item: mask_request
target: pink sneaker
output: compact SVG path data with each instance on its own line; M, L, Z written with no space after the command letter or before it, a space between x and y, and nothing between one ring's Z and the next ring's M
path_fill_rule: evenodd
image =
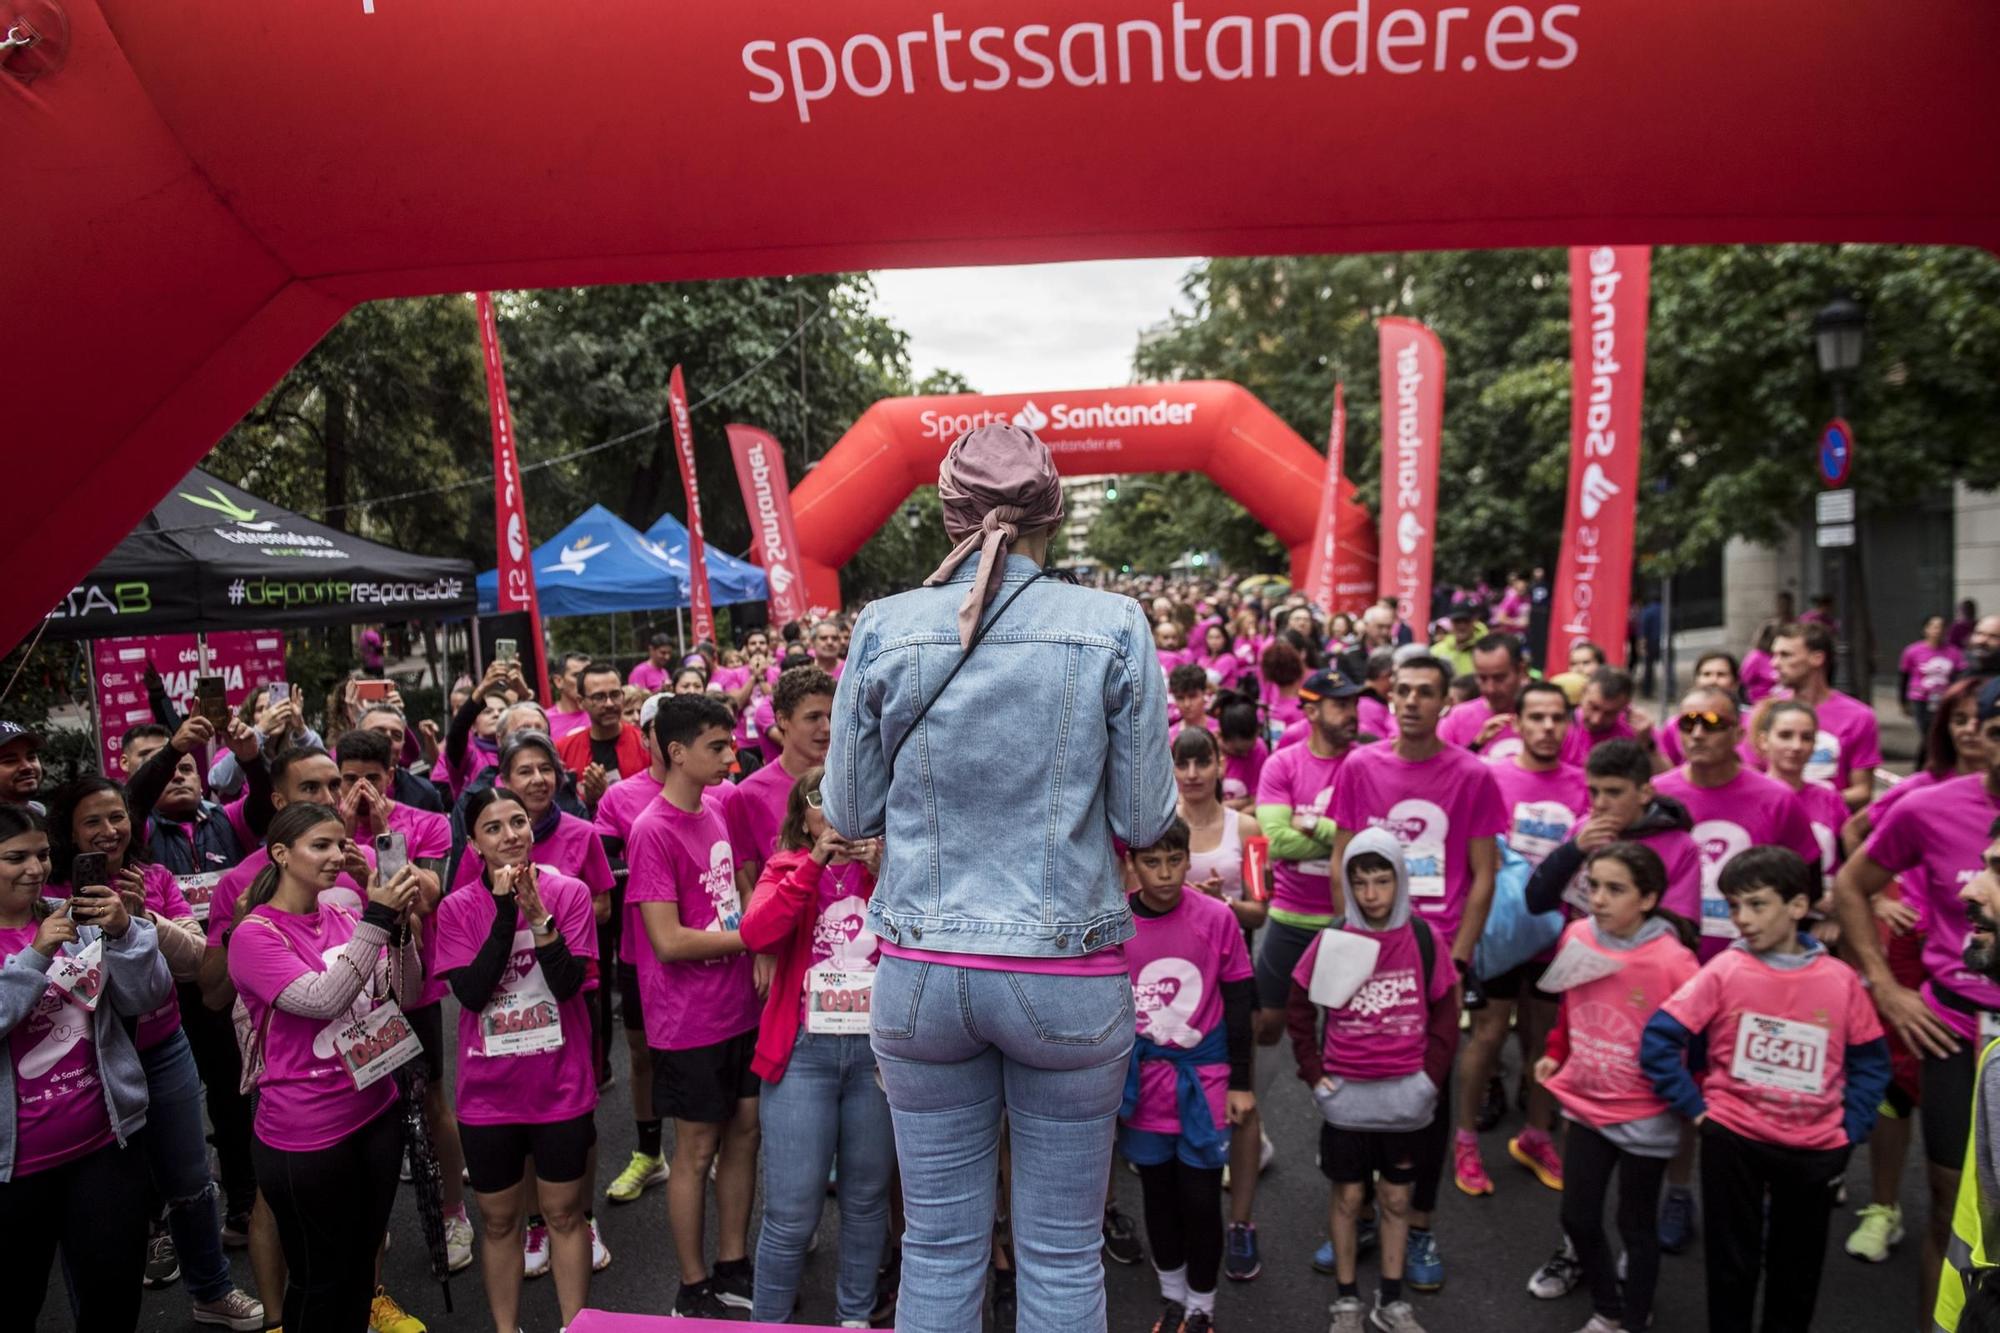
M1495 1188L1483 1164L1476 1135L1461 1130L1456 1132L1454 1148L1454 1172L1456 1185L1465 1194L1476 1196L1494 1194Z
M1508 1142L1508 1151L1515 1161L1528 1169L1547 1187L1558 1192L1563 1189L1562 1164L1549 1135L1529 1128Z

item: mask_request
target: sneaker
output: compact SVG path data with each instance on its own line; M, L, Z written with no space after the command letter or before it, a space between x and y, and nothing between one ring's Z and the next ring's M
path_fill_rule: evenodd
M1661 1250L1668 1254L1678 1254L1684 1251L1693 1239L1696 1223L1696 1205L1692 1192L1684 1188L1669 1188L1663 1205L1658 1225L1658 1239Z
M1385 1305L1377 1305L1370 1313L1368 1327L1386 1333L1424 1333L1423 1327L1417 1322L1411 1303L1404 1300L1398 1300Z
M1213 1315L1207 1311L1190 1309L1181 1326L1181 1333L1213 1333L1214 1328Z
M387 1293L385 1288L378 1286L371 1308L369 1325L370 1333L427 1333L426 1325L420 1320L409 1314Z
M1445 1280L1444 1264L1434 1232L1412 1229L1409 1234L1408 1248L1405 1265L1405 1282L1411 1289L1422 1292L1433 1292L1441 1289Z
M1321 1243L1314 1252L1310 1262L1315 1271L1324 1274L1335 1274L1337 1270L1337 1261L1333 1243L1330 1239Z
M446 1217L444 1223L448 1273L458 1273L473 1263L473 1246L474 1232L468 1217L461 1212Z
M1158 1316L1150 1327L1150 1333L1181 1333L1187 1314L1186 1308L1182 1303L1163 1298Z
M256 1333L264 1327L265 1308L260 1301L239 1290L233 1288L221 1297L211 1301L197 1301L192 1304L191 1317L194 1322L227 1328L240 1333Z
M1358 1297L1342 1297L1334 1302L1330 1309L1332 1318L1328 1333L1366 1333L1368 1309Z
M587 1219L591 1244L592 1262L592 1272L602 1272L611 1265L611 1255L602 1241L596 1217L592 1216Z
M668 1178L669 1168L663 1157L635 1151L624 1169L607 1188L606 1197L612 1203L629 1203L638 1200L646 1189L653 1185L665 1182Z
M872 1324L879 1325L891 1319L895 1311L900 1285L900 1247L891 1247L887 1261L879 1270L876 1285L876 1302L870 1318Z
M1566 1236L1557 1250L1528 1280L1528 1290L1533 1297L1546 1300L1560 1299L1575 1289L1582 1277L1580 1261Z
M1562 1163L1548 1134L1525 1131L1507 1142L1508 1151L1515 1161L1530 1170L1543 1185L1553 1190L1561 1191L1563 1187Z
M1482 1133L1490 1131L1504 1118L1507 1108L1507 1100L1503 1081L1497 1073L1489 1081L1482 1096L1476 1116L1476 1129Z
M709 1280L691 1285L681 1282L669 1312L670 1316L678 1318L729 1319L733 1317L729 1308L718 1299Z
M545 1224L534 1222L526 1226L524 1234L524 1277L531 1279L546 1275L550 1268L550 1255L548 1243L548 1231Z
M1872 1263L1880 1263L1888 1260L1891 1248L1902 1241L1905 1235L1899 1205L1870 1204L1859 1210L1860 1222L1845 1243L1846 1253L1858 1259Z
M991 1328L994 1333L1014 1333L1017 1320L1017 1301L1015 1272L994 1270L992 1280L991 1305Z
M1457 1132L1454 1144L1454 1177L1456 1185L1463 1193L1473 1196L1493 1195L1494 1186L1484 1166L1477 1138L1463 1132Z
M1255 1224L1232 1223L1227 1226L1225 1241L1225 1274L1230 1280L1241 1282L1255 1279L1261 1273L1261 1260Z
M167 1287L179 1280L181 1272L176 1250L170 1234L163 1227L148 1239L142 1280L145 1288L158 1289Z
M753 1305L754 1273L752 1264L747 1258L733 1265L725 1272L719 1263L710 1275L709 1284L719 1302L732 1309L749 1310Z
M1622 1333L1622 1325L1611 1321L1601 1315L1593 1313L1589 1321L1577 1333Z
M222 1243L228 1248L246 1248L249 1242L250 1216L248 1210L238 1213L231 1213L226 1216L220 1232Z
M1134 1224L1114 1204L1105 1207L1103 1224L1103 1250L1106 1256L1119 1264L1130 1265L1139 1263L1145 1255Z

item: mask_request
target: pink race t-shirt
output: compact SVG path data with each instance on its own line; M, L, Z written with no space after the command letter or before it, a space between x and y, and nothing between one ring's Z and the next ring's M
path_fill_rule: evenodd
M1740 675L1740 680L1745 700L1754 705L1772 694L1777 687L1777 680L1772 660L1767 651L1753 649L1743 657Z
M635 822L627 845L628 903L667 902L676 904L683 928L717 932L737 929L742 911L735 880L735 864L719 792L705 792L700 812L685 812L663 797ZM683 1050L709 1046L758 1027L762 1008L752 981L752 958L743 953L697 962L662 962L651 948L642 951L637 963L648 1046L659 1050Z
M488 1055L483 1013L460 1008L457 1027L456 1114L461 1121L478 1125L555 1123L591 1113L598 1101L591 1049L588 991L581 990L556 1003L561 1044L552 1049ZM492 893L480 886L447 894L437 913L437 966L445 975L470 965L490 933L498 908ZM597 935L590 890L576 879L544 865L538 876L538 892L570 953L581 959L597 957ZM522 987L546 986L527 922L520 920L499 988L518 994Z
M566 736L589 725L589 714L584 711L572 712L557 710L548 713L551 740L559 741Z
M1842 790L1849 787L1853 770L1879 768L1882 763L1877 719L1870 707L1839 691L1830 691L1827 697L1814 706L1818 721L1818 731L1813 751L1806 764L1804 775L1807 782L1829 782ZM1787 697L1788 691L1777 690L1772 697Z
M1365 693L1356 697L1357 709L1357 727L1360 734L1373 736L1381 740L1393 739L1397 732L1393 715L1386 703L1371 694Z
M656 665L649 659L634 666L627 678L627 684L654 694L667 689L670 681L667 669Z
M114 1140L97 1064L95 1044L90 1031L91 1015L48 983L33 1008L8 1034L15 1098L15 1178L55 1167L89 1154ZM34 923L0 930L0 954L9 959L30 949L39 927Z
M1696 957L1670 932L1631 949L1612 950L1599 942L1594 922L1579 919L1567 927L1558 948L1567 948L1573 941L1620 964L1618 971L1564 991L1562 1001L1570 1054L1546 1086L1571 1116L1597 1129L1662 1114L1667 1109L1639 1064L1642 1033L1653 1012L1699 971Z
M1991 840L1986 832L2000 812L2000 803L1987 792L1984 776L1971 775L1947 780L1900 801L1876 826L1863 851L1886 871L1903 877L1906 901L1911 901L1910 888L1920 886L1917 905L1927 925L1920 956L1928 978L1922 992L1936 1014L1961 1040L1978 1040L1978 1016L1944 1004L1934 992L1939 984L1979 1009L2000 1014L2000 986L1965 965L1962 953L1969 922L1958 893L1983 869L1983 854Z
M1131 977L1137 1035L1161 1046L1192 1049L1223 1020L1222 984L1251 978L1252 969L1242 931L1229 906L1202 893L1184 892L1173 910L1156 917L1134 911L1136 933L1124 946L1127 971ZM1145 1060L1140 1063L1140 1090L1135 1112L1125 1123L1138 1130L1167 1134L1181 1131L1177 1100L1177 1070L1169 1060ZM1226 1126L1227 1060L1199 1067L1199 1078L1215 1126Z
M1257 793L1257 806L1284 805L1295 813L1307 813L1326 819L1334 800L1337 776L1356 750L1350 747L1331 759L1314 755L1308 743L1278 750L1264 766ZM1329 859L1316 857L1305 862L1272 857L1274 888L1270 906L1307 916L1330 916L1334 911Z
M1666 1001L1661 1009L1691 1032L1707 1034L1708 1067L1701 1086L1709 1115L1731 1131L1757 1141L1807 1149L1830 1149L1848 1146L1842 1117L1846 1048L1879 1039L1883 1034L1874 1008L1853 969L1825 954L1798 968L1776 968L1742 947L1731 947L1707 964Z
M256 876L270 860L268 847L260 847L224 874L214 887L211 899L211 909L206 926L208 947L224 948L223 936L233 922L236 902ZM358 919L364 907L366 896L365 887L343 871L333 887L321 895L321 902L342 906ZM359 844L362 856L372 867L375 857L372 842L364 841Z
M1568 839L1590 809L1583 771L1564 763L1546 771L1531 771L1521 768L1515 759L1491 765L1509 821L1504 836L1510 848L1535 867Z
M659 799L660 781L652 776L649 769L613 784L599 802L593 826L601 838L616 838L621 844L629 840L631 830L637 819ZM636 966L641 953L645 951L642 925L638 923L636 911L628 902L624 908L616 962Z
M1827 784L1809 782L1795 791L1795 796L1806 816L1820 853L1818 864L1826 885L1830 888L1840 860L1839 845L1839 831L1850 815L1842 794Z
M1225 801L1238 801L1254 797L1259 789L1262 771L1271 753L1263 739L1252 740L1250 752L1243 755L1224 754L1223 796Z
M1427 996L1422 982L1422 956L1413 931L1430 928L1426 921L1415 919L1387 932L1368 932L1352 924L1337 927L1377 941L1380 948L1372 975L1341 1008L1325 1010L1323 1061L1328 1076L1366 1081L1405 1077L1423 1069L1430 1006L1449 994L1458 977L1450 961L1448 936L1438 935ZM1311 941L1291 975L1294 983L1309 989L1323 932Z
M1667 829L1632 839L1659 855L1666 870L1668 887L1660 905L1682 918L1699 925L1701 917L1704 867L1700 846L1689 833L1678 829Z
M1409 876L1411 908L1434 927L1449 950L1472 886L1469 847L1475 839L1496 838L1508 831L1508 813L1491 767L1465 750L1447 745L1428 759L1412 762L1399 757L1390 743L1356 748L1343 767L1333 806L1333 819L1341 830L1355 832L1372 827L1387 828L1400 842Z
M1580 717L1575 718L1566 735L1561 757L1562 761L1580 768L1585 767L1591 750L1598 744L1613 739L1629 739L1637 737L1626 713L1622 711L1615 716L1607 727L1600 731L1592 732L1585 727Z
M730 837L733 855L738 866L761 867L774 852L796 780L780 763L766 764L744 779L728 794L723 813Z
M767 694L757 697L749 709L763 762L766 766L777 763L782 752L782 744L772 739L770 734L776 727L775 711L772 696Z
M1487 721L1495 715L1484 697L1476 697L1467 703L1454 706L1441 720L1438 727L1438 737L1446 743L1470 750ZM1510 760L1522 750L1522 742L1513 724L1508 723L1477 754L1488 763L1500 764Z
M1719 887L1720 872L1730 859L1752 846L1773 845L1789 848L1810 865L1818 865L1821 849L1796 794L1778 780L1744 768L1730 781L1718 787L1696 787L1682 767L1655 777L1654 790L1685 805L1693 822L1693 838L1701 853L1703 865L1700 920L1702 956L1705 962L1739 936Z
M843 973L875 972L881 955L880 940L867 926L866 911L875 886L863 865L851 861L827 865L819 876L816 914L805 978L806 984L799 997L801 1030L809 1019L809 993L814 983L813 970L824 966Z
M1958 649L1947 644L1934 647L1923 641L1918 641L1906 647L1900 657L1899 672L1908 677L1904 698L1911 702L1937 703L1954 677L1964 666L1963 656Z
M292 1152L317 1151L339 1142L392 1107L397 1097L395 1080L386 1076L358 1089L336 1049L336 1034L390 1000L376 993L372 976L346 1011L329 1020L307 1018L275 1007L277 998L297 978L323 972L353 937L360 919L345 908L328 903L323 894L315 913L285 913L266 903L254 909L232 935L228 951L229 974L255 1028L263 1034L264 1068L254 1127L259 1139L272 1148Z

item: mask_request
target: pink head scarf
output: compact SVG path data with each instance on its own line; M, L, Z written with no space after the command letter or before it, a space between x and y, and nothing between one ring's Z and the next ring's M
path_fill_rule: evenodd
M1060 480L1050 451L1032 432L1008 423L985 425L963 434L951 447L941 465L938 484L945 528L956 544L925 585L941 585L977 548L980 565L957 615L962 645L968 649L984 608L998 592L1009 547L1022 531L1055 526L1064 516Z

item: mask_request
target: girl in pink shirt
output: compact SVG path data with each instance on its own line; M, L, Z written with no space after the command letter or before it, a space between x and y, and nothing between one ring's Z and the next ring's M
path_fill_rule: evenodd
M1644 1329L1650 1320L1659 1262L1656 1216L1666 1165L1679 1145L1680 1123L1656 1093L1639 1064L1642 1031L1648 1015L1699 970L1691 948L1692 924L1660 908L1668 880L1664 864L1654 851L1635 842L1614 842L1592 853L1583 870L1590 915L1564 930L1553 980L1576 979L1561 990L1561 1007L1535 1075L1560 1102L1570 1126L1565 1145L1562 1221L1591 1291L1595 1313L1587 1333L1619 1328ZM1619 1191L1618 1227L1625 1246L1627 1269L1622 1286L1603 1228L1603 1206L1615 1173Z
M319 899L360 856L335 810L304 801L279 810L266 835L270 860L245 892L249 913L225 935L229 971L254 1039L246 1067L253 1071L257 1095L252 1150L260 1189L275 1217L289 1275L282 1323L290 1328L365 1328L376 1287L376 1257L395 1196L402 1143L393 1070L421 1056L421 1043L391 994L415 994L423 970L407 920L417 892L416 873L408 869L386 883L371 870L362 916Z
M1816 742L1818 723L1815 711L1801 700L1769 700L1757 710L1752 729L1753 744L1765 761L1767 773L1794 791L1820 851L1818 867L1826 893L1815 909L1830 915L1833 877L1842 859L1838 835L1850 816L1841 793L1825 783L1806 781L1805 769Z

